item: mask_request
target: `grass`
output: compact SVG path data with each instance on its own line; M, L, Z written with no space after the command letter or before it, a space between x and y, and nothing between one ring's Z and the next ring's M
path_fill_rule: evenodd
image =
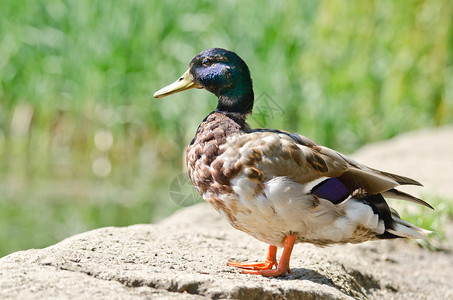
M453 220L453 199L449 199L438 195L430 194L421 196L436 209L433 211L423 207L411 205L404 205L400 212L403 219L422 228L428 229L433 232L430 236L430 238L425 240L415 240L422 247L433 250L445 250L450 251L452 250L450 245L446 244L447 240L446 229L449 221Z
M253 126L278 128L301 133L340 151L351 152L367 143L392 137L405 131L451 123L453 119L453 19L453 2L446 0L422 1L362 1L352 6L346 1L239 2L234 0L221 2L191 1L134 1L40 0L29 2L7 0L0 2L0 165L0 256L21 249L46 246L74 233L102 226L121 226L135 223L156 221L180 207L170 196L170 184L183 170L183 153L198 124L215 106L215 98L204 91L192 91L158 101L152 99L153 92L174 80L185 71L190 60L199 51L212 47L223 47L237 52L250 66L257 98L256 115L250 120Z

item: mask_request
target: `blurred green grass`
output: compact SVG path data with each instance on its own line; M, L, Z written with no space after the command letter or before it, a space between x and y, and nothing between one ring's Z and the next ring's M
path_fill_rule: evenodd
M169 183L183 171L185 146L192 138L199 123L216 105L215 97L203 91L191 91L158 101L152 99L153 92L174 80L185 71L191 58L200 51L212 47L223 47L237 52L250 66L257 96L266 95L279 114L267 114L261 110L251 120L252 126L265 126L299 132L340 151L350 152L367 143L391 137L408 130L451 123L453 119L453 3L447 0L421 1L356 1L353 6L349 1L252 1L245 3L238 1L96 1L78 0L20 1L4 0L0 5L0 256L21 249L46 246L72 234L101 226L117 226L156 221L179 207L169 197Z

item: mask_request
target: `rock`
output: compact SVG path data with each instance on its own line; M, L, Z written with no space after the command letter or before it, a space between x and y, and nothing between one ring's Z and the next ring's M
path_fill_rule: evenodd
M414 187L404 187L406 191L416 194L436 194L445 198L453 199L453 126L446 126L434 129L427 129L406 133L389 140L376 143L365 146L358 151L353 155L354 159L369 166L413 178L423 183L424 188Z
M420 248L414 242L401 240L368 242L360 245L339 245L323 248L302 244L296 245L291 259L292 273L285 278L269 278L241 274L236 270L225 265L227 259L242 261L261 261L268 250L266 245L232 228L208 204L200 204L179 211L159 224L151 225L136 225L123 228L102 228L74 236L45 249L20 251L0 259L0 299L200 299L204 298L271 299L453 299L453 285L450 278L453 273L453 256L447 252L434 252ZM436 149L436 138L430 144L433 154L428 157L415 155L422 166L425 159L453 161L450 154ZM405 150L391 151L393 146L391 140L382 148L390 154L381 159L389 159L399 151L405 157L412 155L412 151L418 151L419 147L410 146ZM393 163L388 162L395 172L411 176L414 172L425 173L414 169L398 169L398 164L403 162L402 158L395 155ZM425 143L426 135L431 136L446 129L439 129L412 136L407 141L419 146L418 137ZM443 177L444 173L433 172L432 176ZM366 152L359 152L356 157L366 156ZM373 166L381 166L379 161ZM393 141L399 143L399 138Z

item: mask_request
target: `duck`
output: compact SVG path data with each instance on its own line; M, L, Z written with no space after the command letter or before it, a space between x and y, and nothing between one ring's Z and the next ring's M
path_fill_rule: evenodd
M290 259L295 243L309 243L322 247L334 244L359 243L373 240L403 238L427 238L431 231L419 227L401 219L397 211L389 206L385 199L391 198L409 201L434 209L426 202L396 188L401 185L423 185L414 179L378 170L364 165L341 153L321 145L302 135L281 130L260 128L252 129L245 120L252 112L254 101L253 84L248 66L236 53L222 48L211 48L201 52L192 59L186 72L175 82L154 93L154 98L161 98L190 89L204 89L215 95L218 100L216 109L207 115L198 128L186 151L186 161L189 178L201 197L209 203L235 228L269 245L267 256L263 262L251 263L228 261L226 265L240 269L241 273L271 277L285 276L291 272ZM278 261L277 248L284 248Z

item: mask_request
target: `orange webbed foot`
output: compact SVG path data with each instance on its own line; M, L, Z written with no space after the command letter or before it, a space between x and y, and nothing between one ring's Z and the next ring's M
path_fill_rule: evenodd
M268 256L265 262L261 263L256 263L248 264L228 261L227 265L235 267L242 269L241 272L245 274L260 275L268 277L275 277L287 275L289 273L291 273L291 269L289 267L289 263L292 250L296 239L296 235L292 235L286 237L284 241L284 249L279 263L277 263L276 258L277 246L269 246L269 251ZM277 269L271 269L275 265Z
M275 261L267 261L260 263L243 263L231 261L228 261L227 264L229 266L247 270L267 270L272 269L274 265L277 266L279 262Z
M256 270L241 270L241 273L246 274L257 275L261 275L267 277L273 277L284 276L292 272L291 271L289 268L287 269L277 267L276 269Z
M277 266L278 264L277 260L276 259L277 247L275 246L270 245L269 247L269 251L266 259L265 262L259 263L243 263L231 261L228 261L226 265L247 270L267 270L272 269L273 266Z

